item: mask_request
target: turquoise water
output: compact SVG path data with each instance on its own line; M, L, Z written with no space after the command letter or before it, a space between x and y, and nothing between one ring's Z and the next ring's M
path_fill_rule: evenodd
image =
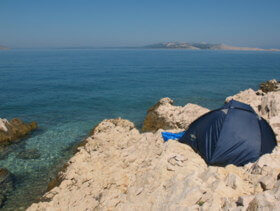
M167 96L175 100L176 105L182 105L189 102L196 103L211 109L221 105L226 97L249 87L256 89L258 84L262 81L280 77L280 53L274 52L204 51L178 50L135 50L131 49L97 50L44 50L18 50L0 51L0 117L10 119L14 117L18 117L26 121L37 121L41 128L18 144L12 146L8 149L10 153L0 159L0 166L9 169L16 177L16 184L15 191L10 195L4 208L13 210L20 207L24 208L42 195L50 178L71 154L71 147L83 139L94 125L105 118L113 118L120 117L132 120L139 128L145 116L146 110L161 98ZM18 152L23 149L34 149L38 149L41 155L40 159L22 160L16 157Z

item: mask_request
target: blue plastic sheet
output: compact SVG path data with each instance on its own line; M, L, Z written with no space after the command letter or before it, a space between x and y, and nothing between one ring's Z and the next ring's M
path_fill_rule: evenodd
M174 133L168 132L162 132L162 136L164 140L164 141L168 141L170 139L177 140L175 139L180 139L183 135L185 132Z

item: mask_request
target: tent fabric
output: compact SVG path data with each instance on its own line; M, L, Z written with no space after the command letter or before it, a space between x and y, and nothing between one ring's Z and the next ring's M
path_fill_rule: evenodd
M272 151L277 144L274 132L267 122L256 114L252 107L246 104L233 100L232 100L219 109L211 111L200 117L192 123L184 134L178 141L189 145L203 157L206 162L210 165L224 166L229 164L233 164L239 166L244 165L247 163L256 161L261 155L272 152Z

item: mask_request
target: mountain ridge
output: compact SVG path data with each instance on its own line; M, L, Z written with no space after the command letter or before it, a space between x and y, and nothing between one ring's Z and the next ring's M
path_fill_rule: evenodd
M260 48L246 47L242 47L232 46L224 44L214 44L202 42L197 43L179 42L159 42L161 43L157 43L149 45L144 46L144 48L159 49L181 49L200 50L235 50L254 51L280 51L280 49L266 49Z

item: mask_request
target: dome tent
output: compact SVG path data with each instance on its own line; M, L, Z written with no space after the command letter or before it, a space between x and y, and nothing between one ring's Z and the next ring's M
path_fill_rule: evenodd
M229 164L233 164L239 166L247 163L256 161L260 156L266 153L271 153L275 146L277 145L275 135L272 129L266 121L255 113L251 106L234 100L232 100L219 109L211 111L200 117L192 123L184 134L178 141L189 145L202 156L207 163L211 165L224 166Z

